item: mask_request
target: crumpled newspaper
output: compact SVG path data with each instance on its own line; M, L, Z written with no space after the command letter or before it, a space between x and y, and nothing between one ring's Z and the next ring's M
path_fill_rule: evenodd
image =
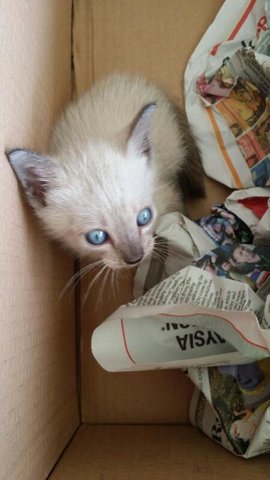
M245 0L226 0L214 22L209 28L190 58L185 74L186 111L201 151L206 174L232 188L241 189L254 186L262 187L269 186L270 162L270 140L269 136L270 122L269 96L270 90L270 35L268 26L270 7L269 0L257 0L251 4Z
M137 270L134 289L136 301L121 307L96 329L92 338L92 352L102 367L110 371L125 371L167 368L185 368L196 386L190 406L190 421L211 438L235 454L247 458L270 451L270 207L270 118L269 104L270 82L270 35L268 27L270 1L226 0L214 22L209 28L190 59L185 75L186 107L188 117L198 141L207 175L231 187L240 189L231 194L223 204L214 205L209 215L194 223L179 213L165 214L157 228L157 243L162 251L160 258L149 257Z
M241 388L236 385L229 391L224 404L220 405L216 384L222 393L235 382L234 372L248 369L249 375L256 370L255 364L270 365L268 361L270 354L270 245L254 244L253 242L265 216L269 216L269 189L254 188L244 192L233 192L223 204L214 205L209 215L193 222L177 212L165 215L158 230L161 239L162 255L158 261L156 256L138 267L134 289L140 296L129 305L121 307L96 329L92 338L92 352L102 367L110 371L125 371L167 368L186 368L196 386L190 409L191 422L235 454L246 456L252 456L269 450L270 434L266 428L259 427L259 421L265 422L270 401L270 389L261 387L267 383L268 375L258 382L247 395L256 395L256 403L247 402L248 396L243 397ZM260 429L259 441L252 440ZM252 219L252 229L244 222ZM231 390L236 394L231 399Z

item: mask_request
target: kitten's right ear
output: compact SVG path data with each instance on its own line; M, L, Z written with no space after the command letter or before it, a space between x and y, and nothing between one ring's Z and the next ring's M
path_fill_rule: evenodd
M57 176L58 165L52 160L39 154L27 149L17 148L6 152L7 157L20 182L23 187L32 206L37 207L46 206L46 192L55 184L55 180Z
M131 130L127 146L129 151L135 152L135 155L145 155L145 154L149 156L151 148L149 137L154 113L157 107L156 103L152 102L143 107L143 108L138 114L135 119L132 123L130 130Z

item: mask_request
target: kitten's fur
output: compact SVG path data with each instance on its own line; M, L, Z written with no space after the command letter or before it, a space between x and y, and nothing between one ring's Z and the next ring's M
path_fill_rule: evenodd
M174 210L182 210L182 193L197 196L203 196L203 172L198 152L183 114L157 87L140 78L119 74L115 74L97 84L77 101L68 106L56 124L53 132L49 155L45 157L23 149L12 150L8 154L11 163L26 192L28 199L50 234L81 255L91 255L113 268L119 268L138 261L152 251L154 226L159 215ZM102 246L93 246L86 241L85 235L88 231L99 228L105 230L111 239ZM146 207L150 207L153 212L153 219L150 224L139 228L136 222L137 214Z

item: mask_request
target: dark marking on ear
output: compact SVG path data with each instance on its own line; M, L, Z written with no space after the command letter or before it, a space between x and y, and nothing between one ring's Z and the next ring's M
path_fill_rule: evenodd
M157 106L156 102L151 102L143 107L138 113L132 122L129 129L129 134L128 147L130 146L135 149L138 154L143 154L149 157L151 148L149 137L153 116Z
M5 152L8 159L28 197L30 199L36 203L36 206L46 206L46 194L56 176L57 165L54 161L37 153L27 149L16 148Z

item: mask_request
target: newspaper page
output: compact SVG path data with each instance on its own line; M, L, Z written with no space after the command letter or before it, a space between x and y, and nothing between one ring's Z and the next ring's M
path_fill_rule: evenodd
M234 191L225 201L225 207L243 221L247 225L248 225L254 237L252 242L255 244L260 244L270 242L270 187L266 188L254 187L255 188L246 189L238 191Z
M234 137L237 145L246 162L246 166L250 169L253 182L256 186L263 187L270 184L270 146L268 135L270 123L269 96L270 88L270 80L262 67L258 62L252 48L243 47L234 53L234 55L223 60L223 65L209 81L204 75L198 79L198 89L207 108L213 108L223 117Z
M270 164L269 124L270 120L269 102L270 82L270 45L269 22L270 2L263 0L258 0L250 6L247 1L226 0L215 20L206 33L190 58L185 74L186 109L188 118L198 141L207 175L233 188L241 189L254 186L261 187L269 186ZM226 39L226 28L229 35ZM221 32L225 34L222 38Z
M186 266L191 264L194 258L197 258L206 252L224 244L243 243L252 243L253 239L253 234L247 224L242 221L241 217L230 211L222 204L216 204L211 208L211 213L195 222L176 212L164 215L157 229L157 235L155 253L138 267L134 282L134 298L138 297L163 280ZM159 238L161 241L161 255L158 255L159 247Z
M268 97L270 90L270 80L266 75L263 69L259 64L252 49L243 48L235 53L228 61L226 65L237 80L235 85L228 97L223 99L216 103L215 107L219 113L223 116L235 138L236 143L245 159L247 167L250 169L253 181L256 186L263 187L270 184L270 144L268 138L268 134L270 123L270 118L269 101Z
M94 331L92 339L92 352L99 364L108 371L132 371L171 368L185 368L196 386L190 406L191 423L233 453L246 458L268 452L270 448L269 415L270 395L270 246L257 246L228 242L228 230L220 246L204 254L189 266L167 278L130 304L119 309Z
M217 276L210 272L201 270L194 266L190 266L173 275L151 289L144 295L127 306L121 307L94 331L92 338L92 353L103 368L109 371L140 370L159 368L184 368L193 366L242 363L248 363L259 358L266 358L269 354L270 341L260 323L265 327L268 321L264 312L264 302L251 288L248 284Z
M270 446L269 408L270 404L270 357L250 364L227 366L221 366L206 368L189 369L189 375L196 386L190 406L190 418L193 425L200 429L212 439L222 445L233 453L247 458L269 452Z

